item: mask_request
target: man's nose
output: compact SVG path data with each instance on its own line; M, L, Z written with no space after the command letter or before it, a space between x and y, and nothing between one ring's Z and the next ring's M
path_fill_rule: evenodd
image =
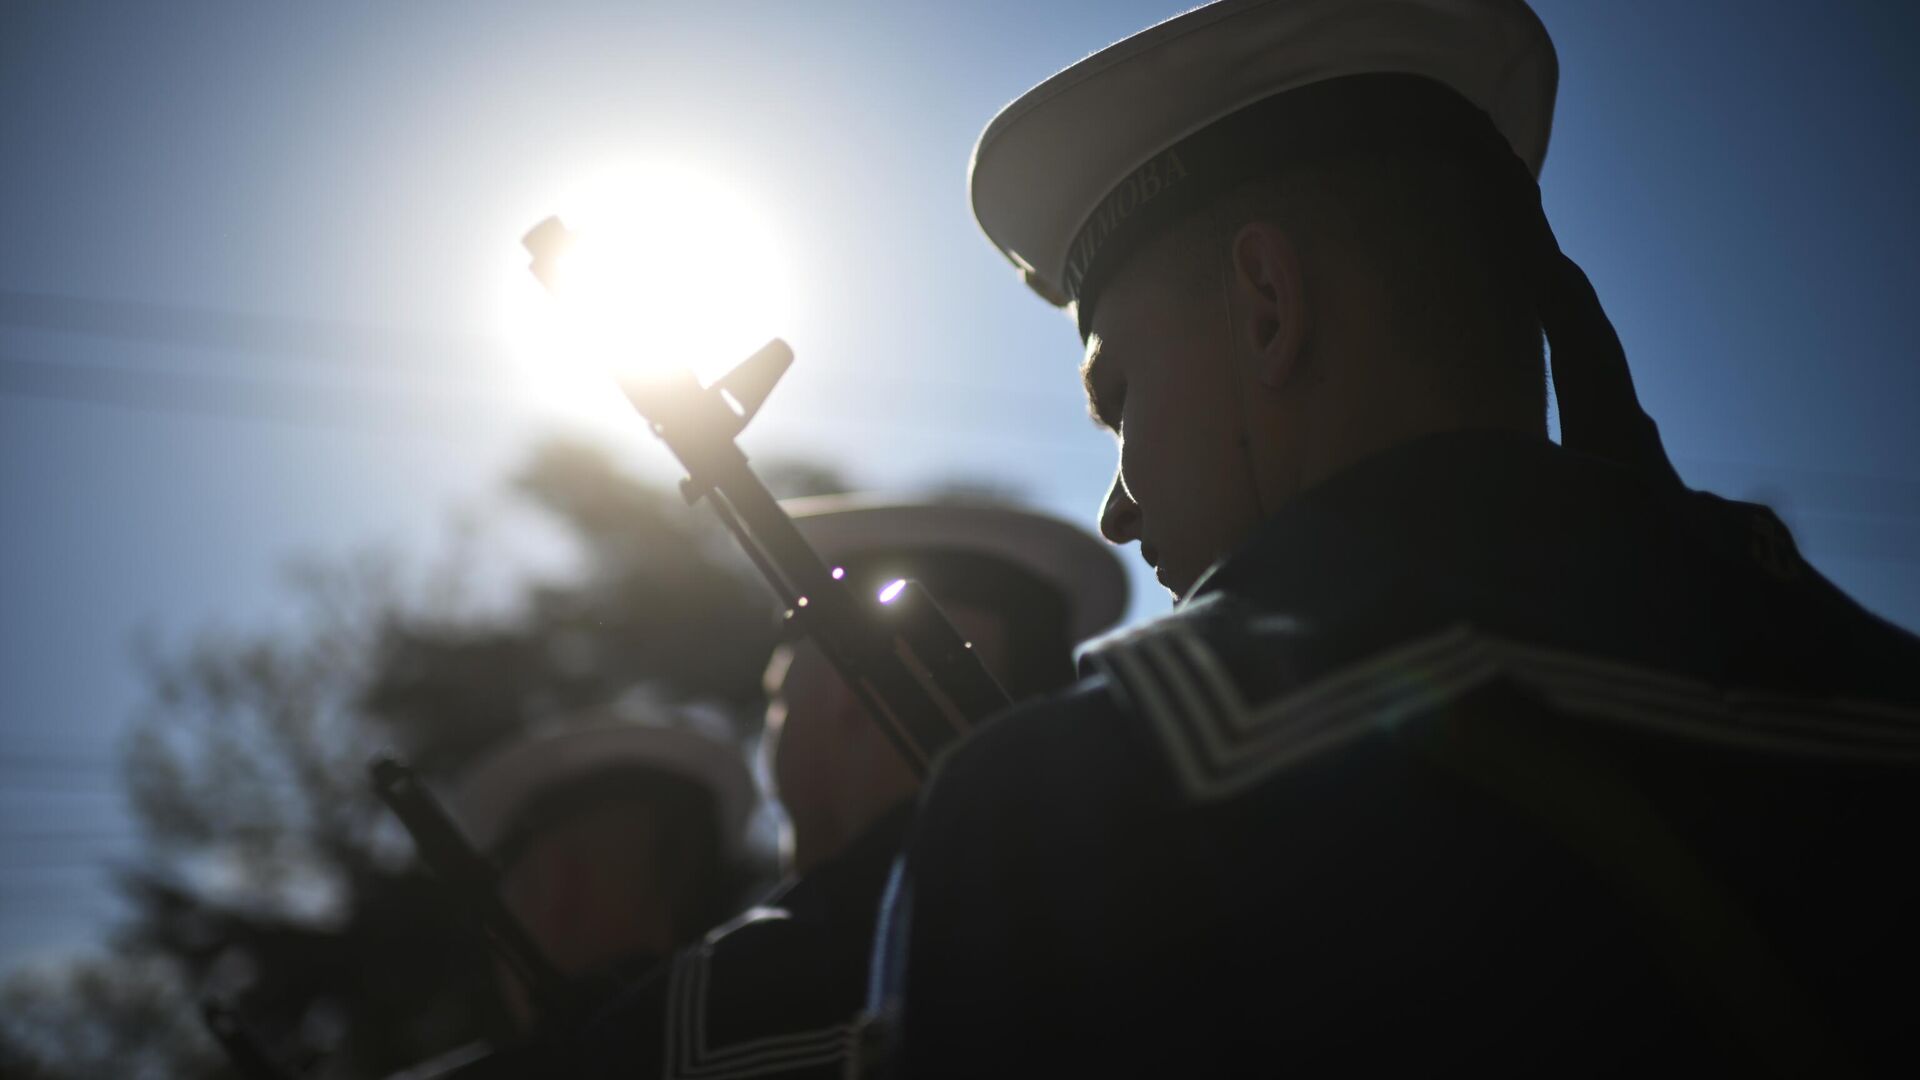
M1107 540L1118 545L1139 539L1140 510L1125 489L1118 470L1107 493L1099 518L1100 531Z

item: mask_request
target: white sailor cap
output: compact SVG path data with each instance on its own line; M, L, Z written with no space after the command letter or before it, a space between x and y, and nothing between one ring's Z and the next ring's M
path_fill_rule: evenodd
M1174 17L1088 57L1033 88L1000 112L980 136L969 171L973 212L988 237L1019 269L1035 291L1056 305L1077 305L1083 336L1103 277L1146 237L1221 192L1285 164L1396 141L1426 144L1465 142L1512 152L1536 178L1546 153L1557 81L1557 59L1545 30L1523 0L1221 0Z
M484 757L460 776L450 801L452 810L477 848L497 855L528 827L527 815L567 789L593 786L606 793L622 783L643 789L648 773L675 776L708 791L714 799L720 835L731 859L745 851L748 820L756 805L758 792L741 750L734 744L655 715L636 716L631 709L616 705L568 719L564 725L518 740Z
M954 554L984 558L1011 566L1056 591L1066 607L1071 639L1083 641L1115 624L1124 613L1128 600L1128 578L1114 548L1070 523L1032 510L989 502L902 502L861 495L834 495L785 500L782 504L805 539L831 564L898 559L902 565L901 576L913 576L912 561Z

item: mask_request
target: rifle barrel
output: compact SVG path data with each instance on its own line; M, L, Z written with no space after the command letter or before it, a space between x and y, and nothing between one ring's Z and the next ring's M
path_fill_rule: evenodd
M497 889L498 872L491 862L472 847L450 816L409 765L393 758L380 756L370 766L374 789L411 834L421 859L450 890L463 911L474 920L499 957L523 983L531 999L545 1012L563 1009L569 999L568 981L551 963L525 928L506 906Z

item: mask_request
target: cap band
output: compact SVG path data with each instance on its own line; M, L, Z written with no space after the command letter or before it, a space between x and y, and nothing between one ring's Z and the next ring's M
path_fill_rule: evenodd
M1077 319L1083 341L1090 333L1092 312L1101 290L1125 257L1168 226L1239 184L1293 165L1387 149L1415 149L1511 160L1513 169L1532 177L1489 116L1447 85L1423 76L1395 73L1372 73L1331 79L1280 92L1226 116L1152 156L1113 188L1088 216L1070 246L1060 282L1068 300L1077 304Z

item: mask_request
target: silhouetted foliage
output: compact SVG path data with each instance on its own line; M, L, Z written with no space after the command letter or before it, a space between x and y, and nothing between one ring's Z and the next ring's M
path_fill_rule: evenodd
M226 1075L218 1050L199 1028L187 982L177 963L162 955L142 953L80 963L58 969L28 970L10 978L0 996L0 1011L6 1031L0 1061L7 1077L122 1077L143 1080Z
M134 911L105 954L15 976L5 985L0 1060L8 1076L229 1076L219 1051L198 1026L198 995L214 991L236 1002L270 1052L305 1077L378 1076L503 1026L486 951L450 918L437 885L411 866L408 841L367 788L365 764L375 752L397 747L429 775L444 776L523 728L632 694L715 705L744 742L758 732L761 671L775 635L765 591L708 513L619 469L603 452L575 442L542 445L512 482L513 495L547 515L579 550L574 573L523 584L502 611L467 604L462 582L475 570L454 557L419 584L384 556L299 565L291 576L301 615L291 628L247 635L207 633L184 644L141 649L151 695L124 748L124 780L144 837L143 857L119 876ZM780 494L817 493L842 487L829 469L788 465L769 471Z

